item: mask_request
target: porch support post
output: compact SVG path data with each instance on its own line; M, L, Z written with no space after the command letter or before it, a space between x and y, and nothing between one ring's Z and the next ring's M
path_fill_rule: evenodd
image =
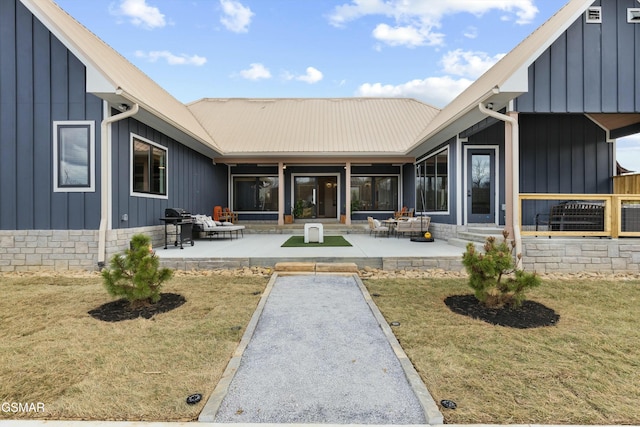
M518 127L518 112L510 111L506 115L514 120L505 122L505 174L506 214L505 225L511 236L519 235L519 218L513 216L520 213L520 206L517 206L519 194L519 140L517 131Z
M346 213L345 224L347 225L351 225L351 196L350 192L351 172L351 162L347 161L345 165L345 215Z
M506 157L505 162L506 169L511 168L510 175L505 171L506 182L510 182L511 187L510 192L507 190L505 203L507 210L507 215L511 214L511 228L507 224L506 228L512 232L511 236L515 243L515 248L516 254L522 254L522 243L519 224L520 218L519 193L519 132L518 113L510 112L504 114L488 109L481 102L478 106L480 111L484 114L505 122L505 151L509 146L511 155ZM516 260L516 268L521 269L522 265L521 260Z
M285 187L284 166L284 162L279 162L278 165L278 225L284 225L285 196Z
M504 135L505 145L504 143L505 157L505 230L508 231L510 236L514 237L513 199L511 196L513 193L513 141L511 129L511 123L505 121ZM513 113L507 113L510 117Z

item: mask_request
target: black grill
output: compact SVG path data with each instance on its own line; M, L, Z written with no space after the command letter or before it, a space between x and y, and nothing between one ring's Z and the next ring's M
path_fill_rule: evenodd
M191 213L186 211L185 209L179 208L166 208L165 211L165 218L179 218L183 220L187 219L191 221Z
M175 246L179 246L183 250L183 243L190 243L192 247L194 244L192 237L192 218L191 213L181 208L166 208L164 217L159 219L165 223L165 249L167 249L168 237L171 236L175 237L174 244ZM173 232L166 227L170 224L175 226L175 231Z

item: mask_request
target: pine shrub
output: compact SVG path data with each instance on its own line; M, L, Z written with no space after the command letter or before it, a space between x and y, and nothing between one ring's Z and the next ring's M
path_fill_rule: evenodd
M508 305L512 307L520 307L525 299L525 291L540 285L540 278L534 273L529 273L516 268L517 261L521 259L521 253L514 256L515 242L508 240L509 233L504 230L502 242L497 242L495 237L491 236L487 238L484 247L484 253L477 251L473 243L469 243L463 256L463 263L469 275L469 285L474 291L476 298L482 303L490 307L498 308Z
M124 297L133 305L141 305L159 302L162 283L171 278L173 274L172 270L165 268L159 269L159 258L152 252L150 238L142 234L137 234L132 237L130 248L126 250L124 254L115 254L110 261L110 268L102 271L103 282L109 294L115 297Z

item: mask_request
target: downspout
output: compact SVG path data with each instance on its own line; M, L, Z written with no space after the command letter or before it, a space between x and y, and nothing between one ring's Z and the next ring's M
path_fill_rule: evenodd
M111 210L110 198L111 186L111 140L110 125L115 122L135 115L139 110L139 105L135 102L130 109L122 113L105 118L101 123L101 216L99 230L98 255L98 267L102 269L105 265L106 253L106 236Z
M485 107L482 102L478 104L480 111L484 114L492 117L504 122L510 123L512 135L511 141L512 157L512 200L513 230L516 254L518 255L522 254L522 243L519 224L519 125L517 120L507 115L496 112ZM516 260L516 268L522 268L521 261L518 256Z

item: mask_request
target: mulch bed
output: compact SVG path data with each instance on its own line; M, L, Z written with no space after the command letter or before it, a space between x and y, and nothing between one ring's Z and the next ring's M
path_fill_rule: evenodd
M546 326L555 326L560 319L560 315L553 310L540 303L528 300L524 301L521 307L515 308L505 307L497 309L493 308L489 308L480 303L474 295L456 295L447 297L444 301L451 311L490 323L490 324L521 329L535 328Z
M110 322L116 322L135 319L141 317L148 319L152 318L154 315L170 311L184 304L186 300L182 295L170 293L162 293L159 301L154 304L148 304L140 306L132 306L125 298L104 304L88 312L93 318L103 321Z

